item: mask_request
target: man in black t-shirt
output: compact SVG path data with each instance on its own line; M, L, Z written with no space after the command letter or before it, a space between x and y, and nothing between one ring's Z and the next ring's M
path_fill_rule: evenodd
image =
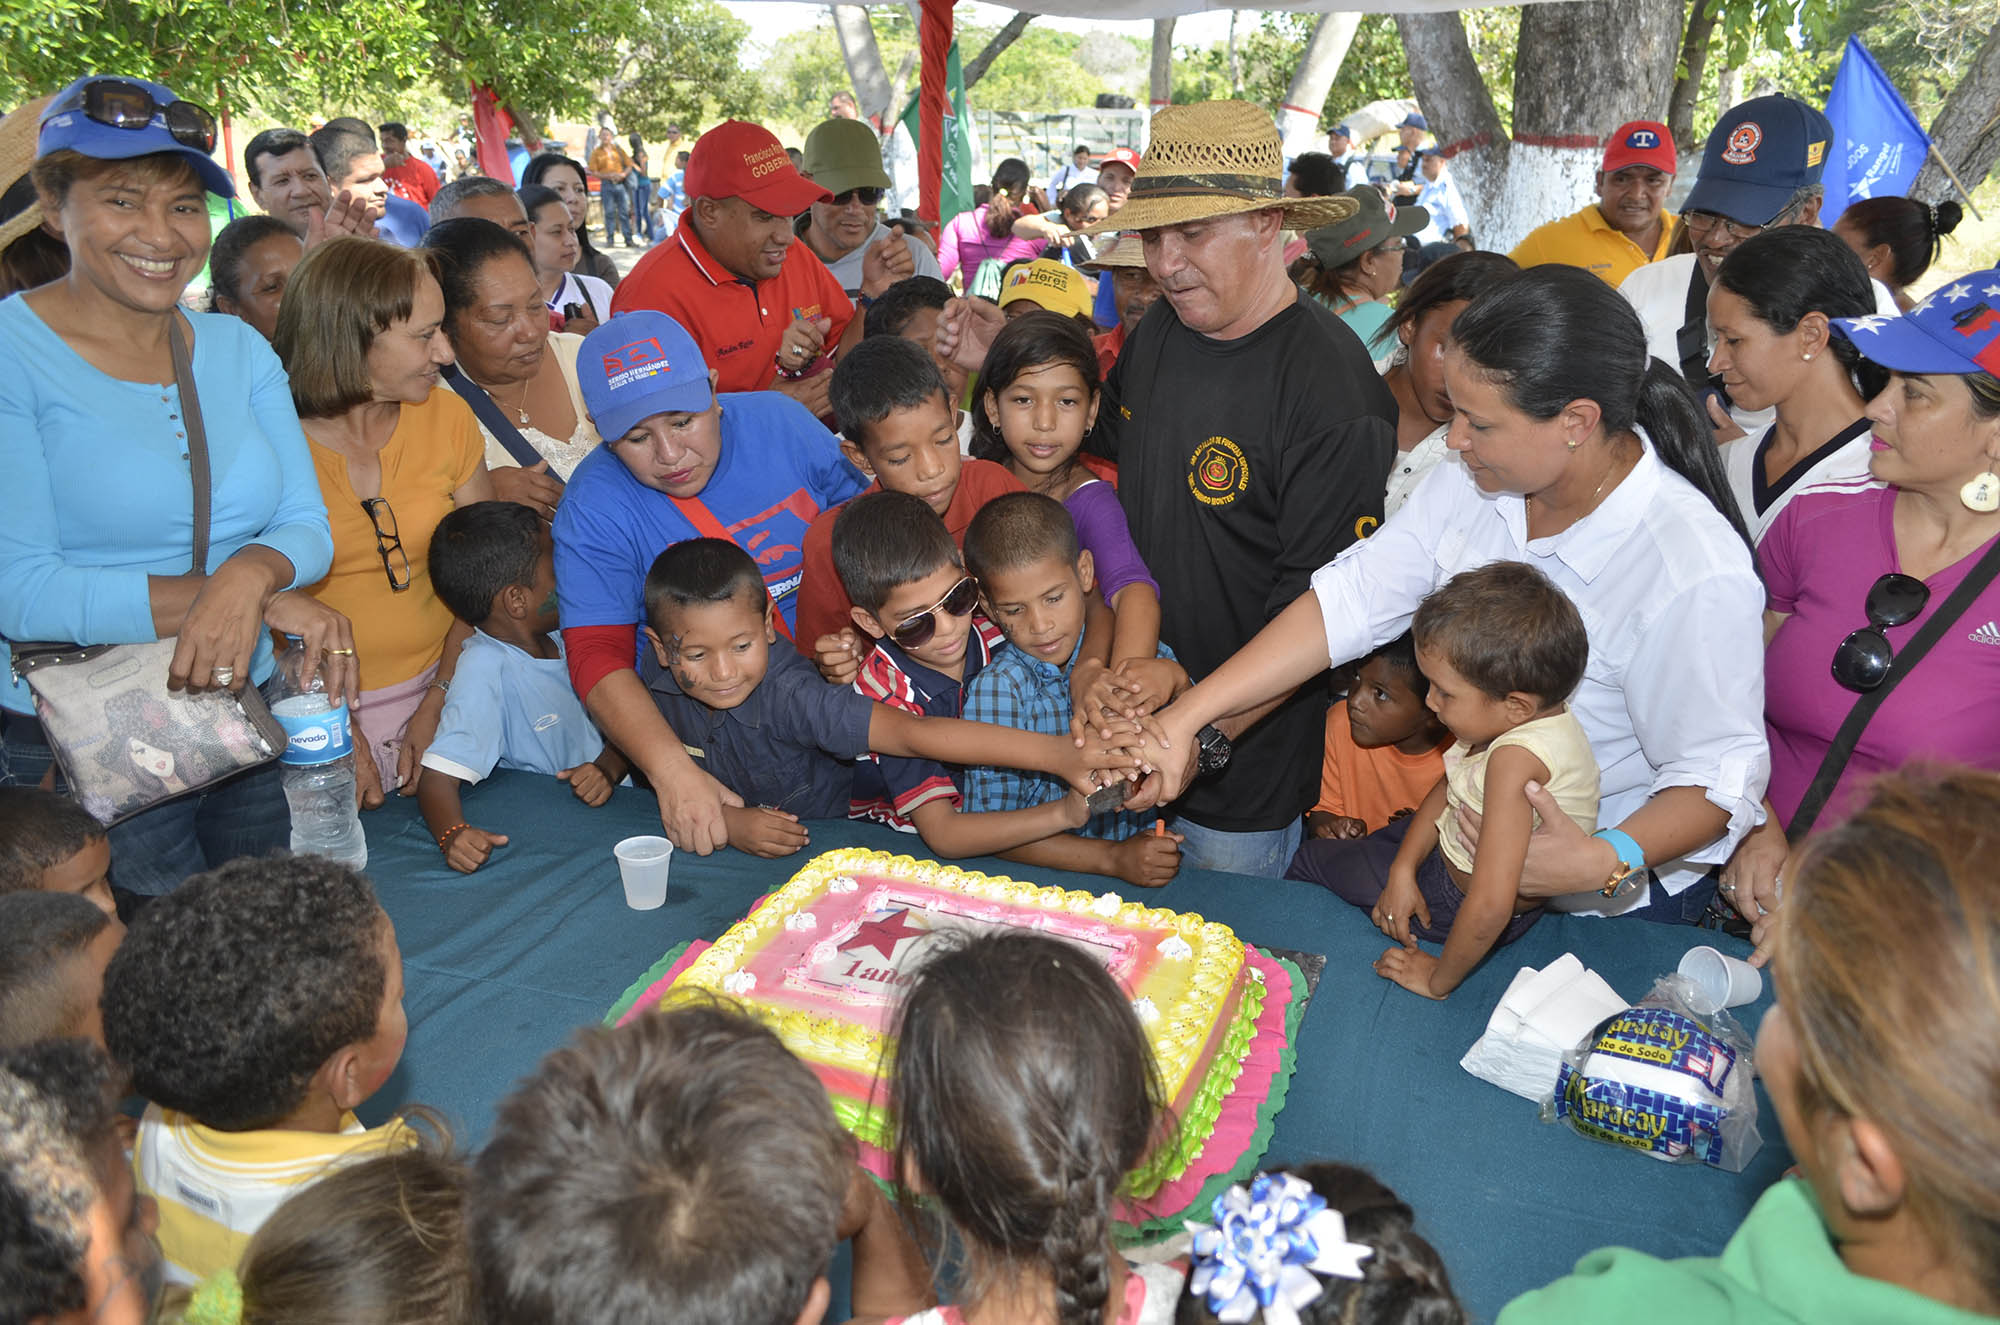
M1117 226L1143 235L1147 264L1165 294L1130 335L1107 383L1095 444L1120 464L1120 494L1136 544L1161 589L1162 636L1196 681L1217 668L1307 588L1311 573L1381 522L1385 479L1395 454L1395 406L1359 339L1334 315L1300 294L1284 273L1282 230L1306 230L1346 217L1354 203L1344 196L1282 199L1284 165L1275 127L1266 113L1240 102L1214 102L1163 109ZM1275 705L1220 725L1235 747L1227 768L1195 783L1175 806L1188 864L1280 876L1299 842L1301 816L1318 795L1327 693L1315 680Z

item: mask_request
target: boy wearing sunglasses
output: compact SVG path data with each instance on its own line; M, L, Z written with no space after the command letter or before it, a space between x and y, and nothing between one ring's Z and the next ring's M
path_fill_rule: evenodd
M892 186L873 130L864 121L835 118L819 124L806 138L800 174L830 193L832 198L817 200L795 221L795 232L823 262L848 295L865 305L899 280L916 275L942 277L935 254L920 238L878 220L878 207Z
M823 682L809 661L777 643L772 605L755 561L732 541L699 537L674 544L656 558L646 579L647 655L641 673L653 700L696 763L744 802L723 810L730 846L765 857L790 855L810 843L805 819L846 817L854 798L856 761L869 753L936 760L955 758L1041 770L1084 794L1137 770L1138 727L1128 722L1108 741L1091 737L1080 747L1067 733L1044 735L946 718L923 717Z
M974 515L989 500L1024 487L1004 466L961 456L959 416L933 358L922 346L896 336L874 336L852 349L834 369L829 398L842 436L841 450L850 462L874 480L867 493L892 492L915 496L941 519L952 543L959 546ZM851 625L852 602L835 567L834 528L841 506L816 515L802 541L802 576L797 596L795 639L801 652L815 661L828 682L851 684L868 646Z

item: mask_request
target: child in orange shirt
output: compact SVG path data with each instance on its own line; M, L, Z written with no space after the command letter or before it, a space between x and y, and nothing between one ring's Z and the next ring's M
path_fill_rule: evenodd
M1407 633L1366 656L1346 700L1330 709L1327 720L1321 798L1304 819L1308 838L1360 838L1415 810L1443 775L1443 756L1453 739L1427 706L1429 683L1418 668L1411 636Z

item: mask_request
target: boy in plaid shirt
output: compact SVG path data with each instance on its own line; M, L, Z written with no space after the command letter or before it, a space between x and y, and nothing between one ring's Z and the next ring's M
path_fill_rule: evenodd
M925 501L903 492L864 493L840 509L832 531L833 560L851 606L852 621L875 642L853 686L865 697L908 713L931 717L961 717L966 687L997 658L1009 651L999 630L977 611L978 586L964 571L957 546L942 518ZM988 854L1051 837L1085 823L1084 801L1057 780L1062 793L1025 806L981 814L963 813L956 769L936 760L875 753L855 773L850 814L920 834L931 851L944 858Z
M1011 645L966 684L965 718L1045 734L1068 733L1073 711L1070 678L1081 648L1087 601L1095 583L1091 555L1080 548L1073 520L1060 502L1044 494L1025 492L1000 496L983 507L965 533L965 559L978 580L985 609ZM1093 816L1066 830L1000 853L1003 857L1024 863L1118 877L1140 886L1158 886L1171 880L1178 869L1180 834L1151 831L1144 815L1118 810ZM987 766L967 768L964 777L965 810L973 813L1016 812L1062 799L1070 793L1063 783L1035 773ZM1186 672L1177 666L1170 699L1188 688ZM1161 643L1157 656L1172 662L1172 651Z

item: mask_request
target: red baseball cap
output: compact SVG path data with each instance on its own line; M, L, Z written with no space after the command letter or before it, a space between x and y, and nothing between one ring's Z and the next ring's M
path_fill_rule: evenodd
M1141 153L1128 147L1119 147L1100 157L1098 163L1100 170L1105 164L1120 164L1126 166L1136 175L1141 162Z
M1604 173L1611 173L1632 165L1650 166L1668 175L1677 174L1677 154L1671 133L1664 123L1649 121L1633 121L1620 126L1607 139L1601 168Z
M684 182L688 198L739 198L771 215L797 216L815 202L831 201L831 193L799 175L779 140L761 125L728 119L700 136L692 148Z

